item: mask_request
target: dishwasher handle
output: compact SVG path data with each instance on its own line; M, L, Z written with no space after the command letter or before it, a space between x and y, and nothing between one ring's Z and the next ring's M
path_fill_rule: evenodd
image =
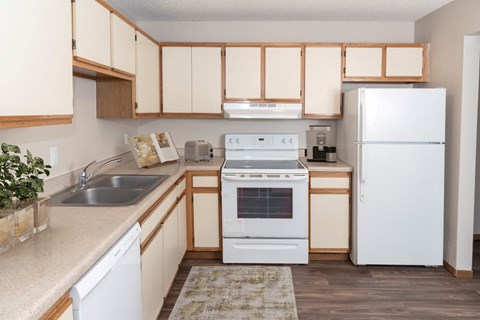
M74 300L80 300L87 296L114 267L132 245L140 245L140 239L141 230L138 221L134 226L129 229L91 268L80 278L70 291L70 294Z

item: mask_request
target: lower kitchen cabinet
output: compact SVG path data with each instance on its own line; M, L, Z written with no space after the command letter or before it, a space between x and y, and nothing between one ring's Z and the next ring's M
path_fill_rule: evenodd
M178 267L178 263L177 259L178 255L178 212L175 207L166 220L163 225L163 237L164 241L163 245L164 265L164 276L165 284L163 290L163 297L166 297L170 288L171 283L175 277Z
M197 248L220 248L219 219L219 193L195 193L193 196L193 208L194 230L194 246Z
M163 247L163 229L159 229L150 243L142 253L141 259L142 273L142 303L143 319L148 320L152 320L156 319L163 305L164 282L163 277L164 270L163 269L164 260Z
M349 244L350 234L350 198L351 190L350 185L351 173L341 172L312 172L310 179L310 253L348 253L350 250Z
M221 236L220 192L219 171L192 171L188 173L188 188L187 199L191 199L187 206L187 219L188 251L221 251Z
M185 253L186 249L186 229L185 178L182 177L156 202L147 211L140 219L142 227L141 261L142 265L142 289L143 311L143 319L148 320L155 320L162 308L164 299L165 299L176 275L179 264Z

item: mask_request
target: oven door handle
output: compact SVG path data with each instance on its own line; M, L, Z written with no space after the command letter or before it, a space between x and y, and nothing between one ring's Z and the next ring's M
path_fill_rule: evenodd
M308 181L308 176L296 176L288 178L269 178L259 177L261 178L247 177L248 178L240 177L224 176L223 175L222 180L227 181L244 181L242 182L251 181L275 181L279 182L298 181Z

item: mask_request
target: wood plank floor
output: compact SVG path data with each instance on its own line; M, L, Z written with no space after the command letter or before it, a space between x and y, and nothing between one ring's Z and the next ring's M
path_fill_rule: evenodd
M474 248L474 279L455 278L443 268L405 267L357 267L346 261L316 261L304 266L291 266L299 320L323 319L328 320L352 319L359 320L415 319L424 320L459 319L480 320L480 241L476 241ZM189 259L183 261L173 285L158 319L163 320L168 318L184 283L192 266L201 265L222 265L219 260L197 260Z

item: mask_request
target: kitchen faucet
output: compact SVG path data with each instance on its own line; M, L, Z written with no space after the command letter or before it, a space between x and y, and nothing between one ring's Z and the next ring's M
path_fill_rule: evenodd
M109 164L113 163L117 163L121 162L121 158L116 158L107 161L101 164L89 175L87 175L87 169L93 164L97 162L98 161L93 161L86 166L84 168L79 176L79 182L78 186L73 191L77 191L82 189L86 187L87 183L100 169Z

